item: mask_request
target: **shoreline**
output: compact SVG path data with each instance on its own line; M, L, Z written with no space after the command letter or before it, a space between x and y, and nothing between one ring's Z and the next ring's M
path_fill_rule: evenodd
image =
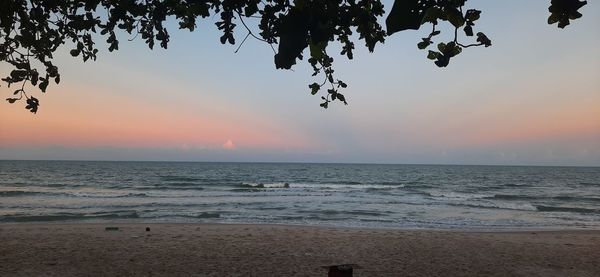
M79 276L83 275L128 276L327 276L327 272L322 266L341 264L358 264L353 276L600 276L600 230L550 230L502 231L383 229L314 226L193 223L131 223L109 222L93 223L0 223L0 276ZM104 227L119 227L119 231L107 231Z
M0 222L0 228L3 226L12 226L27 225L31 226L42 225L134 225L164 225L217 226L223 225L226 226L236 226L240 227L247 226L284 227L316 228L331 229L370 230L373 231L383 230L396 231L422 231L426 232L430 231L437 232L482 233L505 233L550 232L600 232L600 227L596 228L594 226L570 227L566 228L557 226L555 227L500 227L496 226L492 227L479 227L481 226L460 228L456 227L443 228L425 227L404 227L374 226L344 226L340 225L277 223L254 223L234 222L230 223L226 222L188 222L166 221L162 222L158 221L133 221L125 219L121 220L93 221L38 221L16 222Z

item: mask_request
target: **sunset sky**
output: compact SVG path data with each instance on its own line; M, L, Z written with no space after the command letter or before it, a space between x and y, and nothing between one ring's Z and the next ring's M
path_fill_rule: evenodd
M51 84L46 94L34 92L42 104L36 116L24 109L23 104L0 103L0 159L148 160L333 162L538 165L600 165L600 3L592 0L580 11L585 15L563 30L547 24L549 1L469 1L467 6L483 10L477 29L486 33L494 41L491 48L468 48L444 69L437 68L416 45L429 29L397 33L370 53L358 42L354 61L336 55L336 75L350 85L344 92L350 105L333 104L327 111L319 107L320 97L310 95L307 85L315 81L306 62L301 60L293 71L277 70L273 62L273 53L268 45L250 38L236 55L236 46L222 46L213 19L198 22L198 29L192 33L172 27L169 49L149 50L141 39L130 42L122 34L119 52L109 53L104 45L97 61L85 63L68 55L69 47L64 47L54 60L61 71L61 85ZM2 83L0 89L3 98L11 96L13 90ZM236 38L239 43L246 34L239 25ZM0 73L5 76L11 68L1 63ZM335 44L329 52L340 52Z

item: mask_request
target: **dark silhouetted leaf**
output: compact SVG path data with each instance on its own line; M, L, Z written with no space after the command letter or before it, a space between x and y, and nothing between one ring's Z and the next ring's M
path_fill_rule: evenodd
M436 60L441 53L429 50L427 58L432 60Z
M387 34L390 35L397 32L405 30L412 29L416 30L419 29L422 23L424 15L424 10L427 1L419 0L395 0L391 10L386 20Z
M39 87L42 92L45 92L47 88L48 84L49 86L49 81L46 79L44 79L41 83L40 81Z
M486 47L488 47L492 45L492 43L490 39L484 34L480 32L478 33L477 34L477 42L479 42L485 46Z
M296 58L301 58L302 51L308 46L308 42L307 38L308 32L308 17L304 12L293 8L287 15L283 16L279 30L280 39L278 52L275 56L275 62L276 68L290 69L296 62Z
M341 101L346 105L347 105L347 103L344 95L339 93L337 95L337 99Z
M465 21L462 14L458 9L454 8L447 8L446 11L447 18L449 22L457 28L458 28L464 25Z
M311 90L311 94L314 95L320 90L320 85L316 83L312 83L314 84L309 85L309 87Z
M465 20L472 22L478 20L480 17L481 11L473 9L469 9L471 10L467 10L467 11L465 14Z
M575 0L551 0L551 6L549 7L549 11L551 14L548 19L548 24L553 24L558 22L558 28L564 28L570 24L570 20L579 19L582 15L578 10L587 4L587 1Z
M30 112L35 113L33 114L37 113L39 105L39 102L37 98L33 97L29 97L26 102L27 104L26 109L30 110Z
M467 36L472 36L474 35L472 26L468 25L464 27L464 31Z
M423 49L427 48L430 44L432 44L431 40L427 39L423 39L423 41L417 44L417 45L419 49Z

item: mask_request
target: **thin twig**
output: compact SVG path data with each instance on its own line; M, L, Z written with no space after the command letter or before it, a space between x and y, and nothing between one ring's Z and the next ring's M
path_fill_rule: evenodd
M238 47L235 51L234 53L238 53L238 52L244 43L250 35L250 31L245 37Z
M243 17L239 12L235 12L238 14L239 18L243 25L247 30L251 36L260 41L262 41L270 45L274 53L276 53L275 49L274 48L271 43L255 35L254 34L251 30L246 24L243 19Z

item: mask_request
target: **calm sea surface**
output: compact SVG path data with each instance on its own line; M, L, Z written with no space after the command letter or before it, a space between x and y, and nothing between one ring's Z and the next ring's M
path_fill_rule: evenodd
M579 228L600 229L600 168L566 167L442 166L410 165L320 164L220 163L41 161L0 161L0 222L46 222L50 221L89 222L118 221L153 222L265 223L368 227L425 228Z

